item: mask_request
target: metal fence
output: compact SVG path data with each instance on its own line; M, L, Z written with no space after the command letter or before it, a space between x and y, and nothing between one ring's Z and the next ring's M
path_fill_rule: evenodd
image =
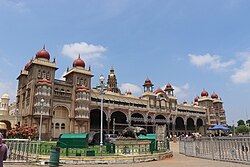
M191 156L216 160L235 162L250 164L250 137L222 137L218 138L208 138L194 140L190 139L179 140L179 152L187 156Z
M25 162L30 161L34 159L36 159L37 148L37 143L32 142L28 139L5 139L4 142L8 145L7 160L8 161Z
M25 162L36 161L41 157L44 155L48 156L49 154L50 156L51 146L56 146L56 142L46 142L32 141L28 139L4 139L4 141L8 146L7 161L14 162ZM86 156L88 151L94 151L96 156L105 155L105 156L109 156L118 155L110 150L108 152L107 145L103 145L103 151L101 154L100 151L99 146L90 146L87 148L82 149L74 148L61 148L60 151L60 155L63 156L76 156L80 158L79 156ZM156 153L164 152L168 150L169 150L169 141L164 141L166 142L158 142L157 145L156 150L158 150L153 153L158 152ZM148 152L148 154L152 154L149 150L149 146L141 146L138 152L134 152L136 154L142 154L143 150L147 148ZM136 149L132 150L136 151ZM109 148L112 149L113 147Z

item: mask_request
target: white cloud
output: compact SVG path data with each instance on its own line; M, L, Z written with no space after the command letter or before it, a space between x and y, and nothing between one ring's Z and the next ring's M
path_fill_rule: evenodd
M131 91L133 95L134 94L138 94L142 93L142 89L138 86L130 83L123 83L122 85L121 83L120 89L123 93L127 91Z
M172 86L174 89L174 96L176 96L179 102L180 100L181 102L185 100L186 101L189 97L190 85L187 83L183 84L185 85L180 86L176 86L172 85ZM167 85L165 85L160 88L163 90L164 90L166 86Z
M65 81L65 78L64 77L66 73L66 72L65 70L59 79Z
M235 61L233 60L228 61L224 62L221 62L221 57L217 55L211 55L209 54L201 55L190 54L188 55L191 63L196 66L200 67L204 67L204 66L209 68L213 70L221 70L226 68L231 65L235 63Z
M81 42L79 43L65 44L62 49L61 53L64 55L69 57L73 59L76 59L80 53L81 57L85 60L83 61L94 62L95 62L103 58L103 56L102 54L108 49L100 45L97 45L89 44L85 42Z
M243 59L243 63L241 64L240 68L236 69L235 73L231 75L231 79L233 82L234 83L239 84L243 83L247 83L250 82L250 52L242 52L237 54L238 57Z
M175 96L179 99L177 100L183 101L188 99L189 97L189 95L190 85L187 83L181 86L173 86L174 90L174 92Z
M8 9L12 11L22 13L27 12L30 10L26 7L28 6L23 2L19 1L5 0L1 0L0 3L0 10L1 8L4 9Z

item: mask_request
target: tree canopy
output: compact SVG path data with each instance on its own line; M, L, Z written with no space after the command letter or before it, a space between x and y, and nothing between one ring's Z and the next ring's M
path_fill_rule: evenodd
M250 129L250 128L244 125L241 125L236 128L236 133L239 134L240 133L244 135L244 134L248 134Z
M242 125L246 125L245 124L244 120L240 120L237 122L238 126Z

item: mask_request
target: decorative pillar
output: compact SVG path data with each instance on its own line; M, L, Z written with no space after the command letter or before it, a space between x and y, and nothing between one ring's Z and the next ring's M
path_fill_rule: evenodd
M176 132L175 131L175 123L173 121L172 126L173 126L172 129L172 133L174 136Z
M110 118L107 118L107 132L109 135L110 131Z
M127 117L127 122L130 127L131 125L131 111L129 110Z
M186 116L184 120L185 133L185 134L189 134L187 132L187 120L188 116Z
M189 134L187 132L187 124L183 125L185 126L185 134Z
M74 119L70 119L70 133L74 133Z
M170 131L170 122L167 122L167 127L168 125L167 130L167 134L169 137Z

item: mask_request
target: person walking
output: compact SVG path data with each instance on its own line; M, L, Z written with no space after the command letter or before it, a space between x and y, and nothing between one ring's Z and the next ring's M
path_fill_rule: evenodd
M0 167L3 167L3 161L7 159L7 152L8 148L6 144L2 143L3 137L3 136L0 132Z

